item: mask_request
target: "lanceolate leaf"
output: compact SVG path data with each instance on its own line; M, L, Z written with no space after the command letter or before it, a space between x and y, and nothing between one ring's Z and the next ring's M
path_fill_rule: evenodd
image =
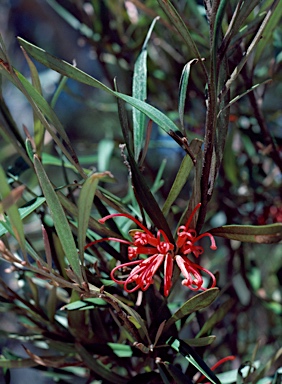
M226 83L223 89L219 95L219 99L221 100L226 93L227 93L231 86L233 82L234 82L244 66L254 49L260 41L264 32L265 29L268 24L270 19L275 12L275 9L279 3L279 0L274 0L271 6L263 20L256 34L251 42L248 47L245 54L240 62L234 69L229 79Z
M197 338L201 336L209 333L217 323L221 321L226 315L232 307L234 305L234 301L233 299L229 299L222 304L221 305L213 314L213 315L209 317L197 335Z
M37 366L38 364L33 360L29 358L25 359L21 358L19 358L16 360L12 360L1 357L0 360L0 367L5 368L3 369L22 368L28 368Z
M191 313L207 307L216 299L219 294L220 293L218 288L211 288L193 297L184 303L176 312L167 322L164 331L165 331L172 325L177 321L190 314Z
M176 126L172 120L171 120L164 114L156 108L147 103L137 99L133 98L133 97L116 92L114 92L114 95L122 99L145 114L152 120L159 125L162 129L168 133L168 132L173 131L178 131L178 127Z
M170 1L168 0L158 0L158 2L175 28L176 28L182 38L187 45L193 57L193 56L199 60L203 69L204 74L207 78L206 70L204 65L201 59L201 56L195 43L192 38L188 29L185 23Z
M183 341L182 340L171 337L167 342L172 348L179 352L193 365L212 383L215 384L221 384L221 382L196 352L187 344Z
M264 50L267 46L273 34L274 29L276 28L278 23L281 23L282 11L282 2L280 1L279 1L276 9L271 18L271 22L268 23L263 34L263 37L259 42L257 46L254 59L254 63L257 64L257 63L260 59ZM273 1L268 1L263 2L266 4L268 3L271 7L273 2Z
M112 301L118 304L118 306L128 313L127 314L135 320L134 324L138 324L138 332L140 333L141 337L145 336L147 341L150 342L149 334L144 321L142 317L132 308L127 305L122 301L120 300L115 296L105 291L104 294ZM89 283L90 291L99 292L101 291L96 287L90 284Z
M194 164L190 156L186 155L183 159L178 172L174 181L173 185L170 190L169 194L162 209L164 216L168 214L170 208L178 196L187 181L189 175L194 166ZM196 139L191 142L190 147L191 151L196 158L200 150L202 144L201 140Z
M199 60L197 59L193 59L186 64L183 69L179 85L179 99L178 104L179 104L178 108L179 112L179 116L181 124L183 130L184 132L184 116L185 104L187 92L188 83L189 79L191 66L192 64L197 62Z
M23 225L17 206L13 204L8 207L4 207L10 220L11 225L13 233L19 244L23 253L25 257L26 255L25 240ZM4 171L1 165L0 166L0 198L4 199L4 204L5 202L5 198L7 198L11 193L9 185L6 179L6 176Z
M276 224L264 225L260 226L242 225L228 225L211 229L209 232L216 236L223 237L229 239L236 240L244 242L259 243L263 243L267 244L280 242L282 239L282 223L274 223Z
M158 19L158 17L153 20L140 53L136 61L134 68L133 79L132 96L144 102L147 98L147 45L156 22ZM134 154L135 160L138 161L139 156L143 146L144 135L145 125L145 115L137 109L135 107L132 112L133 112L133 122Z
M0 203L0 215L2 214L13 205L20 199L25 188L25 186L19 186L9 192L8 195L4 197ZM0 191L0 195L1 197L1 193Z
M85 241L86 233L88 226L91 209L93 202L94 197L99 180L107 176L111 176L109 172L105 172L103 173L96 173L92 175L86 180L81 189L78 201L78 242L81 261L83 261Z
M69 224L67 220L66 215L50 181L38 157L35 154L34 159L34 164L36 173L50 211L52 218L53 218L55 227L60 240L67 259L73 271L77 276L82 283L82 277L81 270L78 253L76 247L72 233Z
M18 38L19 42L30 55L38 61L61 74L68 77L93 87L95 87L122 99L145 114L167 132L171 131L177 131L178 127L165 115L156 108L143 101L127 95L114 91L89 75L70 64L49 54L45 51L35 46L20 38Z
M132 151L130 147L130 142L128 132L128 123L127 116L125 111L124 104L122 100L118 99L118 109L120 118L121 126L126 143L128 156L128 160L132 177L133 184L135 189L135 192L138 197L138 199L156 227L163 230L167 235L171 242L174 242L173 237L171 231L165 218L159 206L149 188L146 182L145 178L141 172L134 158Z
M41 156L41 152L44 140L44 136L45 130L44 126L41 122L34 110L33 112L34 118L34 139L36 150L38 156ZM27 61L31 74L32 83L37 92L42 95L42 90L39 75L35 65L34 64L27 54L23 48L23 52Z
M177 367L172 364L168 363L164 365L173 379L173 382L176 384L193 384L193 381L187 376Z
M119 384L126 384L128 381L128 379L115 373L105 364L103 364L85 349L80 343L76 343L75 345L77 353L79 354L83 361L86 365L89 368L98 375L100 376L108 382Z
M70 141L64 130L64 129L56 115L47 102L41 95L23 75L17 71L14 70L12 73L4 69L0 65L0 74L3 74L10 81L23 93L30 103L34 111L43 125L49 132L54 140L61 149L65 155L69 160L76 168L82 176L86 176L83 171L79 164L75 153L73 149ZM52 123L61 137L65 142L67 148L63 145L60 139L52 127L50 126L49 121Z

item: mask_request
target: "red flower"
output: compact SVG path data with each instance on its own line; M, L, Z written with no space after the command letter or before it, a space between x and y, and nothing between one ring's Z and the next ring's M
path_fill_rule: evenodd
M115 267L111 272L111 277L115 282L124 286L125 291L130 293L140 289L146 291L153 282L154 276L161 264L164 262L164 295L168 296L172 283L173 263L176 262L184 277L182 284L193 290L206 290L203 286L203 279L200 272L205 272L212 278L212 287L216 286L216 280L213 274L206 269L190 261L186 255L192 253L197 257L204 252L203 247L194 244L203 237L209 237L211 241L211 249L216 250L216 245L213 236L209 233L205 233L198 236L194 229L189 229L193 217L201 204L199 203L192 212L185 226L179 226L177 233L176 247L170 242L163 230L158 230L156 236L149 231L145 226L132 216L128 214L111 214L99 220L102 224L110 218L121 216L126 217L131 220L141 228L141 231L134 230L133 241L129 241L116 238L106 238L95 241L87 245L86 248L96 243L103 241L114 241L128 244L128 256L129 260L133 260L139 255L148 255L149 258L132 261ZM116 270L120 270L126 271L131 265L135 267L123 278L118 280L115 276ZM133 288L128 286L133 284Z

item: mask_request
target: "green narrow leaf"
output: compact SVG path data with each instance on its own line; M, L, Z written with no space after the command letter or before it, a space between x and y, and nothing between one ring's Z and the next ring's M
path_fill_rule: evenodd
M221 99L226 95L234 81L235 81L237 77L240 73L243 67L246 63L251 54L261 39L263 35L264 31L272 16L275 12L275 9L279 3L279 0L274 0L271 6L263 20L260 25L257 32L248 47L245 54L240 62L234 69L232 73L226 83L223 89L219 95L219 100L223 100Z
M47 0L47 2L55 11L59 16L63 19L74 29L80 32L80 33L88 38L93 39L94 35L94 34L93 30L86 25L87 24L82 23L65 8L58 3L57 1L51 0Z
M234 186L238 186L239 179L238 178L239 174L239 170L237 164L237 157L233 149L232 148L234 136L234 130L232 130L227 137L224 155L223 158L223 166L225 174L226 179L228 179Z
M202 61L201 56L195 43L192 38L188 29L187 28L185 23L169 0L158 0L158 2L164 11L171 22L177 30L184 41L187 45L190 53L191 51L191 56L194 57L199 60L205 76L205 80L207 81L207 74L206 69Z
M282 3L280 0L277 5L276 9L275 9L271 18L271 22L268 23L265 28L262 39L258 42L256 49L256 51L254 57L254 66L257 64L261 57L263 52L268 44L272 36L274 31L278 24L279 23L281 23L282 13ZM272 1L268 1L269 5L272 6Z
M125 101L145 114L152 120L156 123L166 132L174 131L174 132L179 130L179 129L176 124L166 116L166 115L156 108L147 103L124 94L115 91L115 95Z
M282 223L274 223L276 224L263 225L259 226L245 225L228 225L211 229L209 232L216 236L223 237L229 239L236 240L244 242L259 243L263 243L268 244L281 242L282 238Z
M132 357L133 353L132 348L128 345L117 343L112 343L110 342L106 344L113 350L113 351L118 357L125 358L125 357L127 358Z
M169 345L178 352L179 352L194 366L212 383L215 384L221 384L221 383L214 373L211 370L201 358L191 347L184 342L182 340L171 337L167 342L168 346Z
M234 300L230 299L223 303L204 324L203 326L196 336L197 338L211 331L215 325L223 319L234 304Z
M53 109L55 106L59 97L65 86L67 82L68 78L66 76L62 76L60 80L59 84L54 94L50 103L51 108Z
M26 259L26 255L25 238L23 224L17 207L14 203L10 206L5 208L10 221L13 233L13 234L17 240L23 253ZM11 194L11 190L7 181L5 172L4 171L1 165L0 166L0 196L3 200L4 199Z
M112 383L119 384L125 384L128 382L128 378L123 377L115 373L109 368L104 364L103 364L98 360L83 347L80 343L76 343L75 346L76 350L81 357L83 362L87 365L87 367L100 376L104 379Z
M142 317L135 310L124 303L115 296L105 291L104 294L119 305L119 307L126 311L128 315L135 319L136 324L138 324L138 331L142 330L142 332L141 336L145 336L148 342L151 343L147 329L144 321ZM100 292L100 289L90 284L89 285L90 289L96 292Z
M171 384L171 377L168 373L167 369L166 368L166 364L162 364L157 361L156 362L156 363L158 367L159 373L164 384Z
M189 345L192 347L201 347L210 345L216 340L216 336L212 335L210 336L205 337L190 339L186 339L182 341L184 341Z
M191 313L207 307L217 298L220 292L218 288L211 288L207 290L198 294L187 301L183 304L167 322L164 329L164 332L168 330L170 327L172 325L177 321L190 314Z
M163 159L161 164L160 165L156 176L153 185L151 186L151 190L152 194L154 194L161 188L164 183L164 181L162 178L166 165L167 161L166 157L165 159Z
M100 224L98 221L91 217L89 219L89 228L93 230L94 231L102 237L115 237L116 233L110 230L104 225ZM59 191L57 193L60 202L65 209L71 213L74 217L78 217L78 207L74 204L63 194Z
M66 257L73 271L77 276L81 284L82 278L81 270L78 253L76 247L72 233L64 211L58 197L55 192L53 187L38 157L39 156L34 155L34 164L36 173L38 177L39 182L47 202L51 215L53 219L56 230Z
M26 187L22 185L20 186L15 188L9 191L8 195L5 196L0 203L0 215L2 214L12 206L20 199L25 188ZM1 197L1 193L0 191L0 195Z
M56 115L47 102L36 90L24 76L20 72L15 71L11 74L10 72L6 71L0 65L0 72L20 90L24 94L42 123L51 135L54 140L61 149L70 162L73 164L80 174L84 177L85 175L82 169L79 164L77 157L69 139L64 130L64 129ZM54 130L47 121L46 117L49 119L67 145L67 148L63 145L60 139Z
M160 18L156 17L153 21L150 27L143 45L140 53L138 57L134 66L133 79L132 92L132 96L137 99L144 101L146 101L147 97L147 46L156 22ZM134 108L132 112L133 116L133 131L134 153L135 161L138 161L141 150L142 150L144 137L145 125L145 115L137 109Z
M226 105L220 110L217 117L219 117L219 116L224 110L228 108L240 99L249 93L253 91L258 87L262 85L264 85L271 82L272 80L273 79L268 79L260 83L254 85L250 88L241 94L235 97Z
M27 358L28 359L19 358L16 360L4 359L6 358L0 357L0 367L5 368L3 369L22 368L29 368L37 366L38 364L31 359Z
M115 143L113 139L105 138L101 140L100 140L98 144L97 152L98 160L98 165L97 167L99 172L103 172L107 170L109 167L110 162L113 151L115 147Z
M177 131L178 127L169 118L156 108L143 101L127 95L114 91L89 75L70 64L49 54L45 51L29 43L21 38L18 39L21 45L32 57L46 66L62 74L63 75L93 87L95 87L122 99L145 114L167 132L171 131Z
M38 115L39 119L46 128L51 135L54 140L62 150L71 163L75 165L76 169L83 175L85 174L79 164L77 157L70 141L61 123L55 113L49 105L47 101L43 98L22 74L16 71L17 76L24 88L24 93L28 98L33 108ZM66 144L67 146L67 150L63 144L62 146L61 140L53 131L53 127L50 126L46 120L43 115L44 115L50 120L57 131Z
M166 363L165 366L167 370L173 379L173 383L176 384L194 384L194 382L188 377L177 367L172 364L168 363Z
M44 140L45 129L43 124L41 122L37 114L33 110L34 128L34 139L36 150L37 155L40 157L42 152L42 148ZM29 67L31 74L32 84L39 94L42 95L42 90L39 75L37 70L34 64L24 49L22 48L25 57Z
M187 181L189 175L191 171L194 167L194 163L189 155L186 155L183 159L171 189L162 209L164 216L167 216L169 210L181 191ZM196 158L201 149L202 141L197 139L196 139L191 142L190 147L191 151Z
M91 210L93 203L94 197L99 180L108 176L112 175L108 172L104 172L102 173L95 173L88 178L84 183L80 192L78 202L78 241L80 257L82 264L84 257L84 248L85 244L86 232L88 227Z
M146 181L137 164L135 161L130 145L129 141L128 128L128 123L127 116L125 111L124 104L122 100L118 99L118 110L121 123L121 126L126 144L127 151L128 155L128 161L130 165L133 183L138 199L156 227L164 230L171 242L174 242L173 237L171 231L167 222L158 204L148 186Z
M58 301L57 296L57 288L58 287L54 286L49 290L48 294L48 298L46 304L46 309L48 318L52 324L54 321L54 317L56 313L57 305Z
M178 108L180 120L183 132L184 134L184 117L185 103L187 94L187 90L190 73L191 67L194 63L198 62L198 59L194 59L190 61L184 66L182 73L179 85L179 93Z
M225 9L228 0L223 0L218 3L218 7L213 28L212 48L211 55L211 68L213 68L214 72L214 79L217 83L216 75L217 69L217 60L218 48L220 41L220 35L222 32L222 23L225 11Z

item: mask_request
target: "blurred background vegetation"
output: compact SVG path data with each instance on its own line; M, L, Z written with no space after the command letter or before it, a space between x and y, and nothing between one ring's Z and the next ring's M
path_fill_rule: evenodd
M0 5L0 31L6 44L13 66L26 76L30 76L29 68L16 40L18 36L71 63L112 88L115 77L121 92L131 95L134 65L154 16L161 16L154 29L148 48L148 102L167 114L171 119L178 123L178 88L183 67L193 57L155 0L95 0L91 1L75 0L1 0ZM207 217L206 228L230 224L270 224L282 221L281 157L282 141L282 23L277 22L266 43L252 55L232 89L233 96L242 94L254 84L263 84L233 104L230 113L229 133L222 165ZM237 365L249 360L257 348L256 358L267 362L281 345L282 287L281 245L246 244L227 240L220 240L216 254L210 262L220 275L220 282L224 298L233 299L233 304L214 332L218 339L210 346L211 363L229 354L238 356ZM119 144L123 142L115 99L106 93L68 79L54 106L55 111L62 123L82 165L100 171L110 170L116 182L112 184L104 183L104 187L120 198L126 198L128 191L128 172L120 153ZM183 157L182 149L167 135L154 124L148 154L144 163L144 174L152 185L162 162L166 161L159 197L161 203L166 198ZM205 101L205 83L199 65L194 65L190 75L185 112L185 130L189 139L203 138L206 114ZM174 2L198 47L202 57L209 61L209 30L202 1L190 0L179 0ZM11 83L2 79L2 94L23 139L23 125L31 130L33 123L32 109L22 94ZM3 134L0 138L0 161L3 167L12 177L32 186L35 182L34 175L26 171L17 152ZM58 186L73 182L76 174L69 171L65 175L64 170L47 158L49 154L59 159L61 154L51 138L46 134L44 150L46 167L50 179ZM39 72L44 96L50 103L61 79L59 74L35 62ZM240 57L250 42L250 34L258 28L254 18L246 30L242 29L231 46ZM28 239L43 253L44 247L39 222L33 218L27 222L25 228ZM1 329L19 332L17 316L1 313ZM191 192L188 185L173 206L175 217L179 219ZM19 355L25 355L18 342L8 341L4 335L0 343ZM223 25L226 30L237 2L231 0L227 5ZM281 160L277 162L269 148L269 137L275 141ZM257 15L258 20L271 1L264 1ZM230 64L231 69L237 65L235 53ZM0 117L1 127L6 125L3 113ZM1 263L2 276L8 277L2 272L8 265ZM279 365L279 359L273 367L273 373ZM41 383L53 382L41 377ZM17 288L17 283L13 279L9 282ZM192 329L191 335L198 332Z

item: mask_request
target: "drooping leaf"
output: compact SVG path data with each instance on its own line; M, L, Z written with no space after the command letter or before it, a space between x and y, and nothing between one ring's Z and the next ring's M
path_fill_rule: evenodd
M36 173L38 177L39 182L47 202L51 215L53 219L56 230L60 240L67 259L73 271L77 276L80 282L82 282L82 277L81 270L78 253L76 247L72 233L64 211L57 195L38 157L35 154L34 159L34 164Z
M276 224L263 225L259 226L245 225L227 225L220 227L211 229L209 232L216 236L223 237L229 239L236 240L244 242L259 243L263 243L268 244L281 242L282 238L282 223L274 223Z
M67 356L55 356L40 356L33 353L27 348L24 345L23 347L25 351L31 358L34 362L41 366L58 368L62 367L66 365L66 362Z
M179 308L176 312L167 322L165 327L165 331L173 324L177 321L190 314L191 313L207 307L217 298L220 292L218 288L211 288L207 290L198 294L187 301Z
M140 53L138 57L134 66L133 76L132 93L133 97L142 101L146 101L147 97L147 46L156 22L160 18L158 17L153 20L153 21L150 27L143 45ZM133 132L134 154L135 161L138 161L141 150L142 150L144 137L145 125L145 115L137 109L135 107L132 112L133 114Z
M69 139L65 132L63 127L58 118L47 102L21 73L15 70L11 72L0 66L0 72L20 90L25 96L30 103L34 111L38 117L41 122L48 131L54 140L61 149L70 162L74 165L78 172L84 177L85 175L82 169L79 164L77 157ZM62 142L56 133L53 128L55 127L57 131L66 144L64 146ZM52 128L48 121L50 121L53 126Z
M82 360L86 365L86 366L98 375L104 379L110 382L118 384L127 384L128 380L128 378L120 376L114 372L107 365L103 364L84 348L81 343L76 343L75 346L77 352L80 356Z
M93 87L95 87L122 99L145 114L167 132L172 131L177 131L178 127L164 114L156 108L145 102L124 94L114 91L99 81L79 69L72 65L49 54L45 51L37 47L21 38L18 39L21 45L31 56L44 65L62 74L63 75Z
M202 373L211 383L216 384L221 384L221 383L214 373L211 370L197 353L187 344L182 340L171 337L167 342L170 346L178 352L182 354L185 358L186 359Z

